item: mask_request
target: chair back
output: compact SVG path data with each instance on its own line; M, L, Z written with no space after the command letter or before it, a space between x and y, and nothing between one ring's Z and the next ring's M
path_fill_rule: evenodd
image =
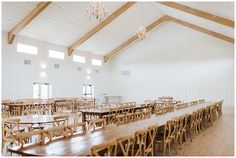
M134 137L132 136L122 136L124 137L119 137L116 139L117 147L117 152L118 156L132 156L132 151L134 143L133 144L134 140Z
M36 137L36 138L34 142L36 144L38 143L43 144L44 140L42 137L42 131L40 130L33 130L35 131L30 131L18 134L17 136L16 134L16 139L17 143L20 147L21 148L26 144L28 144L30 139L32 139L32 137Z
M53 126L59 126L63 125L64 126L68 125L69 117L69 115L59 115L61 116L56 116L52 119L55 120L53 122Z
M134 147L137 146L138 146L138 148L135 152L135 150L133 150L133 154L131 155L136 156L143 156L144 154L144 152L146 148L146 136L147 134L146 129L141 130L137 131L136 131L134 135Z
M15 139L15 135L19 133L19 127L20 119L3 119L2 122L2 137L3 141L10 141Z
M116 141L112 140L113 141L105 142L107 143L92 146L90 150L92 156L116 156L116 152L117 148Z
M148 156L150 153L153 157L154 156L154 152L155 148L154 150L155 145L155 141L157 133L158 127L157 125L151 125L153 126L149 126L147 129L147 134L146 143L144 151L144 156Z

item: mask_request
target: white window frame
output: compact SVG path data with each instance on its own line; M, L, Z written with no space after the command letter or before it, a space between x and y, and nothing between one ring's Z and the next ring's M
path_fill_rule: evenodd
M102 60L96 59L92 59L91 62L92 65L97 66L102 66Z
M38 53L38 47L34 46L21 43L17 43L17 52L20 53L28 54L33 55L37 55Z
M58 51L50 49L49 50L49 57L52 58L62 60L64 60L65 56L65 53L63 52Z
M74 55L73 56L73 61L75 62L82 63L86 63L86 58L84 56Z

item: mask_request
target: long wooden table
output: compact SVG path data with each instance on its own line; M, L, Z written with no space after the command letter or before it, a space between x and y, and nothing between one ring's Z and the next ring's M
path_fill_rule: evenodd
M86 156L90 155L90 148L94 145L100 144L118 137L121 136L133 135L135 131L140 130L152 125L157 125L162 126L169 120L175 117L180 116L187 113L191 115L193 111L194 111L203 107L209 106L215 104L215 102L207 102L199 104L186 108L167 113L163 115L155 116L157 115L152 115L150 118L130 123L117 126L118 125L110 125L100 130L96 131L92 133L89 132L84 135L73 135L72 137L55 139L51 143L47 144L39 145L39 144L27 146L19 150L15 147L10 148L9 151L13 153L17 153L22 155L41 156Z
M79 111L82 113L82 122L85 122L90 119L88 118L91 117L91 116L95 118L102 118L104 116L109 114L110 110L109 108L100 108L94 107L96 108L87 109ZM139 104L135 106L134 109L137 110L141 108L142 107L141 104ZM152 107L155 105L150 105L150 107ZM115 109L115 107L112 108ZM124 106L123 108L125 108Z

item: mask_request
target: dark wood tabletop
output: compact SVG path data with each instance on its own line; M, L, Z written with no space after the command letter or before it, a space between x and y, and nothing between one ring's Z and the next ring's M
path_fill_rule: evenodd
M9 149L10 152L17 153L23 155L47 156L85 156L90 155L90 148L94 145L100 144L118 137L121 136L133 135L135 131L140 130L152 125L157 125L162 126L169 120L175 117L180 116L187 113L190 114L194 111L203 107L209 106L214 104L216 102L205 102L197 105L167 113L162 115L152 115L150 118L133 122L131 123L120 125L111 125L107 126L103 129L101 129L92 133L88 132L84 135L75 135L71 137L66 138L62 138L55 140L48 144L38 145L31 145L23 148L17 151L17 147L13 147Z

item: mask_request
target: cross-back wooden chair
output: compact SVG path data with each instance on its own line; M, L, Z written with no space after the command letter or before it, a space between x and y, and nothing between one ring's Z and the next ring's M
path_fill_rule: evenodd
M99 119L91 119L89 123L90 130L91 128L92 130L93 131L94 131L98 129L99 128L105 128L106 124L106 120L102 118L97 118Z
M174 141L175 131L175 122L174 120L170 120L166 122L164 129L164 135L160 137L158 137L156 142L160 144L161 144L161 146L163 150L163 153L165 156L166 152L166 147L168 146L169 151L169 155L171 155L170 148L171 142Z
M120 125L121 124L126 123L127 117L125 114L118 114L120 115L116 115L116 125Z
M86 133L87 129L86 128L86 123L84 122L80 122L79 117L80 119L81 113L78 112L75 117L74 120L74 121L71 125L70 123L67 127L68 131L69 134L70 132L71 136L75 133L77 133L79 127L80 129L81 127L81 130L83 134Z
M134 140L133 151L132 149L133 153L132 155L135 156L144 156L144 152L146 148L146 137L147 133L146 129L141 130L137 131L136 131L134 135Z
M196 124L197 126L196 119L196 114L197 114L195 110L192 114L191 114L189 123L187 127L188 130L187 130L189 134L190 138L190 139L192 142L193 134L197 135L196 134L196 127L197 129Z
M175 118L176 126L175 141L176 145L180 142L182 142L180 140L181 132L183 124L184 123L180 121L183 121L181 120L181 116ZM182 149L182 144L180 144L181 146Z
M32 140L32 138L33 136L37 138L34 141L35 144L39 143L42 144L44 143L44 138L42 136L42 130L36 130L34 131L30 131L22 133L21 133L17 135L16 136L17 145L19 145L20 149L26 144L33 141ZM29 141L30 139L31 141Z
M116 139L117 147L117 156L133 156L132 153L133 153L132 151L134 143L134 137L132 134L131 136L127 136L119 137Z
M54 138L60 137L64 137L68 136L68 133L67 126L63 125L57 125L59 126L55 126L48 128L49 129L43 131L42 136L44 138L45 142L49 142ZM48 138L48 141L45 139Z
M112 124L116 121L115 120L117 114L117 110L118 109L114 108L109 110L108 121L107 120L108 124Z
M7 118L2 120L2 150L5 147L6 143L10 143L6 146L6 149L8 149L8 147L14 145L12 144L16 144L16 135L24 131L20 131L19 125L20 121L20 119L11 119Z
M155 141L158 128L158 126L157 125L153 125L148 127L146 133L147 131L146 145L144 151L144 156L148 156L149 155L154 156L155 146Z
M23 113L21 113L21 109L20 106L13 106L11 112L11 116L19 116Z
M181 131L181 142L182 140L181 144L182 143L184 139L186 143L187 139L187 130L188 122L189 114L185 114L181 117L183 117L183 127Z
M116 142L115 140L110 140L112 141L109 141L103 144L95 145L90 148L91 155L94 156L116 156L117 147Z
M223 101L225 100L222 100L218 102L218 110L217 108L219 116L220 118L222 115L222 109Z
M53 117L53 126L58 126L62 125L67 126L68 124L69 119L69 115L59 115L61 116L57 116Z
M126 113L126 122L130 122L135 120L134 116L135 117L134 115L135 109L134 107L130 107L129 109L129 113Z
M8 111L2 111L2 118L6 118L10 117L10 112Z

